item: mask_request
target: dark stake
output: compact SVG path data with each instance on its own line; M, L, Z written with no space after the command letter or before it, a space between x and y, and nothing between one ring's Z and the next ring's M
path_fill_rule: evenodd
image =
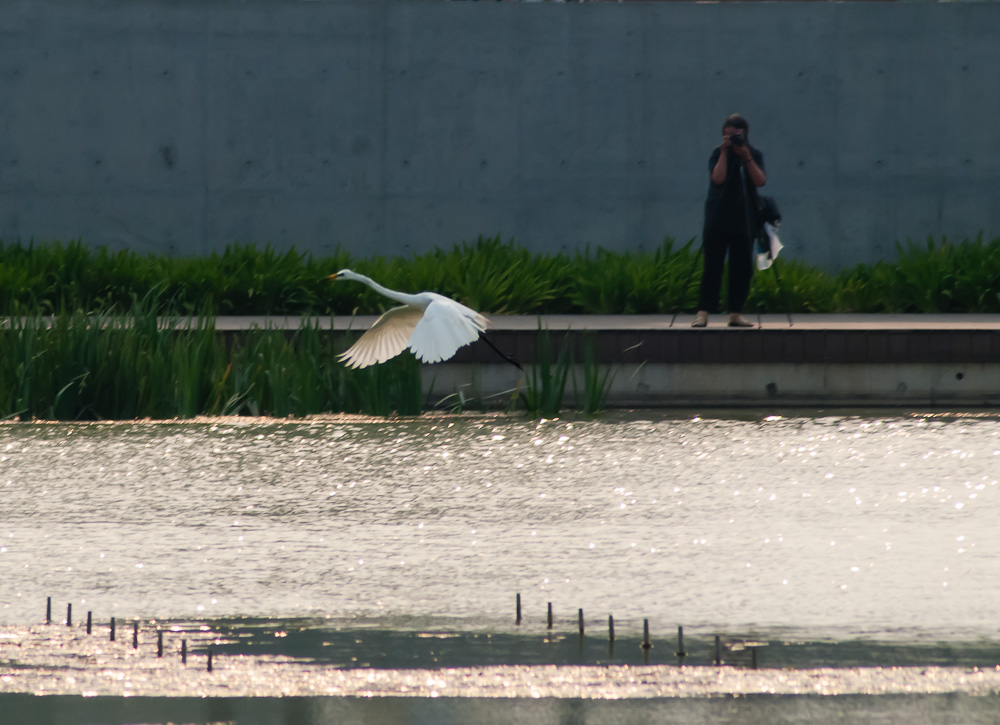
M715 637L715 655L714 662L716 666L721 666L722 662L721 655L721 637L717 634Z
M46 614L46 624L51 624L51 597L47 597Z
M92 634L92 612L88 610L87 616L87 620L86 631L88 635Z
M647 651L652 648L649 635L649 620L644 618L644 632L643 637L642 648Z
M157 648L157 657L162 658L163 656L163 633L161 629L158 633Z
M110 621L110 641L115 641L116 637L116 620L113 616Z
M548 602L548 607L547 628L551 630L553 627L553 615L552 602Z
M678 650L676 653L677 657L684 658L687 654L685 650L684 644L683 627L678 625Z
M520 626L522 618L521 593L517 593L516 598L516 617L515 624Z
M66 626L72 626L72 604L68 602L67 607Z
M213 648L210 644L208 648L207 671L209 672L213 672Z
M181 654L182 664L187 665L187 644L186 640L182 640L181 649Z
M609 641L613 643L615 639L615 631L613 615L609 615L608 619L609 637Z
M758 660L757 647L751 647L751 663L752 669L758 669Z
M139 625L138 621L133 623L133 648L138 650L138 643Z
M585 633L584 616L583 610L581 607L578 611L579 634L582 639Z

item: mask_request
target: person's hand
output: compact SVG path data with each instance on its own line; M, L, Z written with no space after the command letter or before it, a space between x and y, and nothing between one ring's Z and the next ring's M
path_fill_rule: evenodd
M731 141L731 137L726 133L722 138L722 142L720 145L720 149L724 154L728 151L733 148Z

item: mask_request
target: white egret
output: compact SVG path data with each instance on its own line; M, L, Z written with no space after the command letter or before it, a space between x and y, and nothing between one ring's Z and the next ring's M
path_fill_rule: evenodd
M476 341L488 326L488 321L483 315L464 305L440 294L432 292L410 294L388 289L366 276L348 269L344 269L328 277L332 280L346 279L364 283L377 292L402 304L383 313L372 326L345 352L337 357L351 368L362 368L389 360L409 348L420 361L428 363L440 362L451 358L459 348ZM519 364L497 351L506 359L520 368ZM493 347L497 349L487 338L483 338Z

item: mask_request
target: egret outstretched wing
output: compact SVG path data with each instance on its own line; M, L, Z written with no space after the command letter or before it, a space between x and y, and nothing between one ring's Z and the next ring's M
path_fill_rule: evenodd
M483 316L453 300L437 295L425 309L422 317L416 325L409 339L408 346L420 361L431 363L446 360L452 357L460 347L476 341L485 330L487 322Z
M334 274L328 276L330 280L345 279L360 282L390 299L403 304L384 313L368 331L348 350L337 357L351 368L362 368L391 359L408 347L420 361L430 363L450 359L460 347L475 342L488 326L488 320L483 315L460 303L434 292L426 292L411 294L389 289L362 275L346 268ZM486 342L506 360L519 368L519 364L500 351L487 338Z
M398 355L405 349L412 334L422 317L422 310L409 306L400 306L387 311L346 351L337 357L351 368L361 368L386 361Z

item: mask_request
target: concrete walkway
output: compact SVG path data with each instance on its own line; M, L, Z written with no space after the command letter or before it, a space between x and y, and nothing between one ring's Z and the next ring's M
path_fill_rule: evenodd
M828 407L889 406L951 408L1000 407L1000 315L792 315L763 315L755 328L728 328L726 315L713 316L707 328L690 328L694 315L678 315L672 326L670 315L595 315L491 316L490 341L524 366L526 373L505 362L483 341L463 347L447 362L423 366L425 386L437 395L468 400L502 399L540 375L534 364L546 360L555 366L565 345L573 349L569 389L578 389L595 369L612 371L605 397L607 407ZM216 320L217 330L235 332L251 328L297 329L303 320L292 317L223 317ZM334 331L365 331L376 319L375 315L332 319ZM331 328L330 317L311 321L325 330ZM538 333L540 327L550 331L547 343Z
M788 316L773 314L757 316L748 313L747 318L760 324L760 329L837 330L841 331L860 330L1000 330L1000 315L972 314L793 314L790 326ZM672 315L489 315L491 329L498 331L536 331L540 326L552 330L632 331L649 330L690 330L697 333L705 330L691 330L690 325L694 318L693 314L679 314L672 323ZM246 330L252 327L286 329L297 329L302 323L302 318L286 316L221 316L216 319L216 329L224 331ZM360 315L355 317L339 316L332 320L334 330L365 330L378 318L374 315ZM707 329L729 329L726 325L727 315L713 315ZM323 329L331 329L331 317L319 317L312 321Z

